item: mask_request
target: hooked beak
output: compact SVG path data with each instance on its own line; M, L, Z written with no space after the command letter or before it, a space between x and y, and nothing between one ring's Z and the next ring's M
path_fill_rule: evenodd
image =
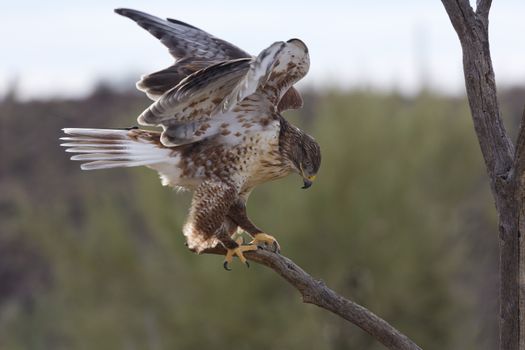
M304 186L303 185L302 189L307 189L312 186L313 182L315 179L315 175L309 177L305 177L303 178Z

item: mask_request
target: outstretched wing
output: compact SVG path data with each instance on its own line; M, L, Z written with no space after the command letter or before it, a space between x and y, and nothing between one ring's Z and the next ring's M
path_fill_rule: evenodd
M217 119L212 117L230 110L246 97L255 93L259 87L267 81L282 49L287 45L283 42L276 42L252 59L243 58L219 63L193 73L154 103L139 116L138 122L142 125L162 126L164 130L160 141L167 146L174 146L194 142L213 135L220 132Z
M145 29L158 39L168 48L171 55L177 60L189 57L194 57L201 60L212 61L219 61L240 58L250 57L252 56L239 48L200 29L178 20L170 19L164 20L146 13L129 9L121 8L114 11L133 20L138 24Z
M165 20L136 10L121 8L114 11L119 14L130 18L158 39L168 48L170 53L175 58L176 63L166 69L144 76L137 84L138 89L145 92L148 96L154 100L158 99L162 94L176 85L187 76L201 69L222 61L243 58L250 58L251 55L230 43L214 36L200 29L180 21L172 19Z
M125 8L115 9L116 13L129 18L145 29L158 39L168 48L170 53L176 60L175 64L165 69L143 76L137 84L137 88L146 93L148 97L155 101L189 75L209 66L228 60L253 57L248 53L226 41L216 37L198 28L183 22L169 18L165 20L140 11ZM279 111L301 108L303 103L299 92L292 86L279 103L278 107Z

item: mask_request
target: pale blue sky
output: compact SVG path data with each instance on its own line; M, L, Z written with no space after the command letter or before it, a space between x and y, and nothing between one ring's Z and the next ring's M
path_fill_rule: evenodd
M5 91L9 81L18 78L21 97L79 96L89 91L97 79L120 80L163 68L171 64L172 60L167 51L155 38L129 20L113 13L115 7L135 8L162 17L176 18L199 27L254 54L275 41L298 37L309 46L311 58L311 71L302 84L312 86L325 86L334 84L342 87L365 86L383 89L399 88L408 93L417 90L424 75L431 86L441 91L455 93L464 91L459 43L439 0L311 1L207 1L142 0L120 1L42 1L30 0L14 2L2 6L0 16L0 30L2 41L0 60L0 95ZM491 43L497 80L500 85L525 84L525 44L522 37L525 32L525 0L495 0L491 14Z

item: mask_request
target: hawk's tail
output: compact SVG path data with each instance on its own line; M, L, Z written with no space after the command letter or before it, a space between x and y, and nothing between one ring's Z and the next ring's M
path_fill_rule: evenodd
M65 152L75 153L79 153L71 157L71 160L82 161L86 163L81 164L81 169L86 170L104 169L108 168L141 166L169 162L172 154L173 150L162 145L160 141L160 133L133 128L131 129L99 129L77 128L64 128L63 132L69 136L60 138L65 142L60 146L68 147Z

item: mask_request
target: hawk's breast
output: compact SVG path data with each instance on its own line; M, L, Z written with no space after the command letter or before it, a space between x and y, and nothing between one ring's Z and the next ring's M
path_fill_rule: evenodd
M251 165L247 170L246 177L243 189L250 189L263 183L284 177L290 173L291 169L281 154L279 147L279 133L280 129L279 120L272 120L271 124L266 129L254 134L253 137L248 139L248 149L253 148L253 152L248 155L247 163Z
M289 174L291 170L279 151L280 119L270 113L262 114L253 106L243 103L243 109L239 111L235 110L225 115L216 116L213 123L218 125L217 133L211 137L192 143L173 148L175 156L180 159L173 170L157 169L163 177L165 184L194 189L201 183L208 180L228 182L238 186L239 190L245 191L265 182L280 178Z

